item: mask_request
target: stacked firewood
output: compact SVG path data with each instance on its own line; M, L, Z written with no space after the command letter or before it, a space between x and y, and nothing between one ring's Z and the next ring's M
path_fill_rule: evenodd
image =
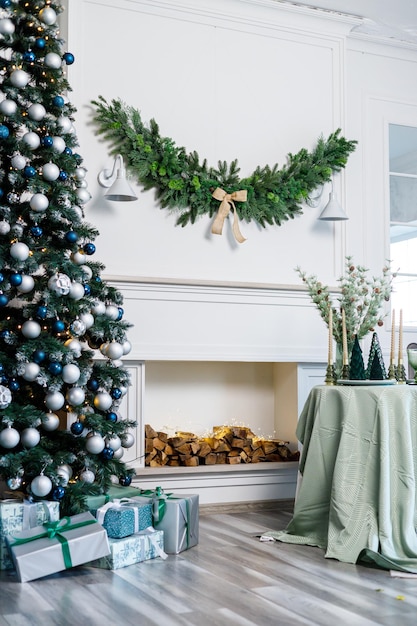
M230 464L268 462L297 461L300 453L291 451L288 447L288 443L278 439L263 439L256 436L247 426L216 426L209 436L200 437L192 433L179 431L172 438L166 433L154 430L150 425L145 425L145 465L150 467L173 466L186 466L193 467L202 465Z

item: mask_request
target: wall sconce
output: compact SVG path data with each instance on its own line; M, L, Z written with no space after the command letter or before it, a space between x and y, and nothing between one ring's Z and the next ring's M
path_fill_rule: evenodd
M126 177L126 173L122 156L119 153L115 158L113 169L103 169L98 175L98 181L101 186L110 189L103 195L107 200L124 202L137 200L137 197L131 187ZM120 160L120 164L117 168L118 160Z
M332 187L331 191L329 195L329 200L320 215L318 219L326 221L336 221L347 220L349 219L338 201L336 193L333 190L333 182L331 182Z

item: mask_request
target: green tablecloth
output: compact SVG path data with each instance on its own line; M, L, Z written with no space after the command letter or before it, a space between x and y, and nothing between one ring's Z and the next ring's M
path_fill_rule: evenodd
M302 478L296 499L293 518L285 531L265 533L283 542L318 546L324 549L326 557L350 563L371 561L381 567L417 573L416 498L417 452L417 385L362 386L317 386L311 391L300 417L296 433L303 447L300 463Z

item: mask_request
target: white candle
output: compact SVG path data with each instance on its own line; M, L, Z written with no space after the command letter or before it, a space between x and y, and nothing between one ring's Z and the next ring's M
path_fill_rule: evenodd
M394 364L395 356L395 310L393 310L392 313L392 320L391 341L391 345L390 364L392 365Z
M329 309L328 324L329 331L328 344L328 365L332 365L333 363L333 347L332 343L333 339L333 328L332 313L332 309L331 304Z
M398 359L398 365L402 365L403 361L402 357L402 353L403 333L403 312L401 308L400 310L399 333L399 338Z
M344 365L348 365L348 360L347 339L346 325L345 312L343 308L341 312L342 314L342 349L343 353L342 364Z

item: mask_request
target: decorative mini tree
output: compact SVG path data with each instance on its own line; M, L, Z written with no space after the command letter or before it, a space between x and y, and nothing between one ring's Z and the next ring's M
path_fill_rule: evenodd
M60 2L37 0L0 0L1 97L0 112L0 472L8 490L21 491L33 498L61 500L61 512L71 514L84 510L86 494L106 491L112 482L130 484L132 473L121 460L124 449L135 443L129 429L136 424L120 416L120 404L129 384L129 376L120 359L132 349L125 333L131 324L123 320L122 294L100 278L105 266L92 260L98 231L85 221L83 206L90 198L81 156L73 150L78 144L73 124L75 109L65 95L71 90L65 75L65 66L74 63L73 54L63 51L57 21L62 8Z

